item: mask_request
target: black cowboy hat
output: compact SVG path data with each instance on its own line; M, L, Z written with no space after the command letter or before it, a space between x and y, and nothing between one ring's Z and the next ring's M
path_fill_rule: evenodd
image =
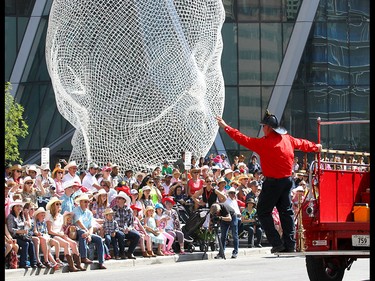
M266 125L270 126L273 130L279 134L286 134L287 132L287 130L279 125L279 122L276 116L275 115L270 113L268 109L267 109L265 114L260 124L262 125Z

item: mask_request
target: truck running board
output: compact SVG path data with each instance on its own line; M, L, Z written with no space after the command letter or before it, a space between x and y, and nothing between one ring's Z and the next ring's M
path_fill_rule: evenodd
M288 252L282 253L284 252L274 253L274 254L278 256L298 256L302 257L307 256L346 256L362 258L369 258L370 256L370 251L368 250L343 250L337 251L339 250L335 250L333 251L321 251L301 252Z

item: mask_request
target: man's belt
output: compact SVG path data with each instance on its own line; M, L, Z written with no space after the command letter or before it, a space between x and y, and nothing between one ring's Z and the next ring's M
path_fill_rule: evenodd
M290 176L282 178L277 178L265 177L265 180L270 181L279 181L289 179L292 177Z

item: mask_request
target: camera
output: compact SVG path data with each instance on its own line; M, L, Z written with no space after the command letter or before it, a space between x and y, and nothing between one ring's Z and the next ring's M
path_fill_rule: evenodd
M213 223L212 227L214 228L218 228L219 226L219 222L220 224L221 218L219 216L215 215L212 217L212 223Z
M254 217L255 222L254 223L256 226L261 227L261 226L257 213Z

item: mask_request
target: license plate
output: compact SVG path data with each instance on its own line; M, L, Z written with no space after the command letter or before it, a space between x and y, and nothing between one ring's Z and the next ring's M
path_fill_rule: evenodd
M370 235L352 235L352 246L359 247L369 247L370 245Z

